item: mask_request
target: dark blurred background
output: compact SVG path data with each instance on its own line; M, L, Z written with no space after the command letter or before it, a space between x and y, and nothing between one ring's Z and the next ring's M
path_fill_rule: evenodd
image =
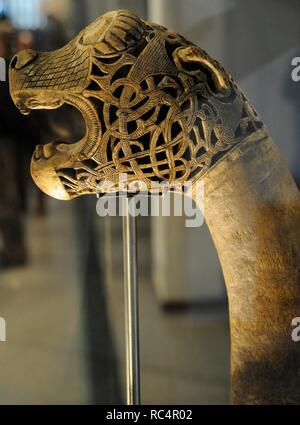
M7 342L0 342L0 404L11 404L110 404L124 402L125 374L123 306L122 226L120 218L99 218L96 213L96 198L86 198L67 203L47 198L33 185L29 173L30 158L36 143L46 143L58 136L77 141L83 130L82 117L66 107L52 112L34 112L28 117L22 117L9 99L8 83L0 82L0 316L5 318L7 326ZM299 182L300 84L291 80L291 59L300 55L299 0L289 0L80 0L0 0L0 55L8 61L17 50L30 47L40 50L52 50L61 47L91 21L108 10L126 8L145 18L169 26L204 48L224 65L237 80L268 126L271 134L287 161L295 177ZM139 218L139 237L142 399L143 403L198 404L227 404L229 400L229 332L226 293L218 259L206 225L196 229L186 229L184 218L176 217Z

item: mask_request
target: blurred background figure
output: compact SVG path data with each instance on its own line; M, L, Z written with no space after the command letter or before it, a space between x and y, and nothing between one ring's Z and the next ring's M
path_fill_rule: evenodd
M24 232L22 208L22 179L20 171L21 163L17 145L18 133L19 128L17 124L20 120L16 111L10 99L8 85L1 82L0 99L1 108L0 119L0 179L1 183L0 188L0 233L2 241L2 247L0 255L0 268L8 266L16 266L23 265L26 260L26 251L24 237ZM0 55L8 64L17 46L17 37L15 29L3 13L0 19Z
M33 187L31 179L28 173L31 157L37 143L42 143L43 132L49 127L47 117L39 112L26 117L19 116L17 119L18 124L15 137L17 144L18 178L20 189L20 198L22 203L23 211L28 213L29 205L29 198L32 191L35 199L33 210L34 213L38 215L45 215L45 195ZM31 49L36 47L34 33L29 30L21 30L17 32L17 43L16 50ZM15 105L9 104L13 109L14 115L18 112L14 106Z

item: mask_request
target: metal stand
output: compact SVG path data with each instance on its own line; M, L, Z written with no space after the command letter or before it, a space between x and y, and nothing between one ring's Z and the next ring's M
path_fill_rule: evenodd
M136 405L140 404L140 375L139 352L139 335L138 312L138 293L137 270L137 236L136 232L135 201L131 196L123 196L123 238L124 260L124 273L125 295L125 327L126 349L126 364L127 386L127 405ZM129 204L131 199L132 200L131 207L129 211Z

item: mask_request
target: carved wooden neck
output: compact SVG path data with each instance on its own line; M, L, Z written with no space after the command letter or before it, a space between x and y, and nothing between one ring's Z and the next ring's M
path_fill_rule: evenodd
M300 345L291 340L291 320L300 315L300 199L299 192L284 162L269 137L256 141L253 136L232 153L205 178L205 216L217 249L226 282L229 301L232 357L232 402L240 404L300 403Z

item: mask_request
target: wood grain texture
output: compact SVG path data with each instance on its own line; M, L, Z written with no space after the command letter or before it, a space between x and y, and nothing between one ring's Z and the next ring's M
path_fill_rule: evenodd
M218 252L226 282L230 311L232 374L232 402L239 404L300 404L300 345L291 340L291 320L299 315L300 307L300 203L299 192L281 156L269 138L254 141L251 137L248 141L225 159L205 180L205 199L206 219Z

